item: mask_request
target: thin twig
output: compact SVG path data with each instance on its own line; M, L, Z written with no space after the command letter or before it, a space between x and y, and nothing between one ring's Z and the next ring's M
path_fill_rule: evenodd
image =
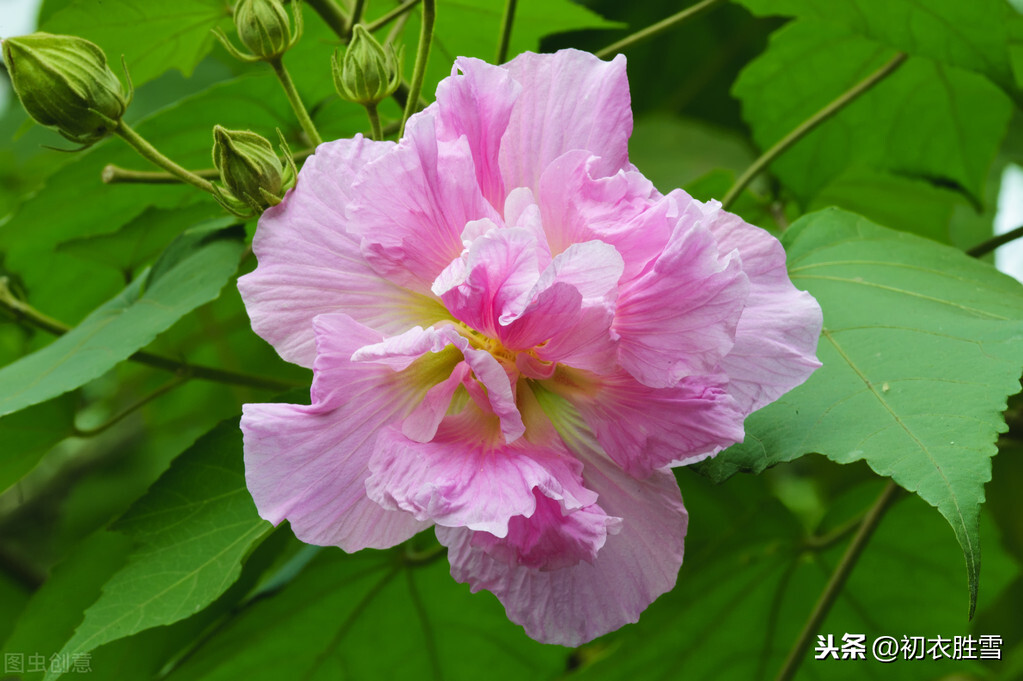
M310 6L332 30L341 38L345 35L349 20L334 0L305 0L306 4Z
M517 0L506 0L505 10L502 19L499 42L496 54L495 64L503 64L507 59L508 52L516 8Z
M368 32L372 33L386 25L391 21L407 13L421 2L421 0L410 0L388 12L379 18L365 25Z
M697 16L714 5L722 3L724 0L702 0L702 1L663 20L630 35L595 53L597 57L602 59L616 54L634 45L656 36L684 22Z
M72 424L72 433L75 437L84 438L96 436L102 433L142 407L166 393L183 384L190 378L187 374L181 374L167 382L159 388L103 423L93 428L81 429Z
M832 574L775 681L788 681L793 678L804 658L813 638L841 591L848 577L877 526L887 510L902 490L894 481L889 481L881 494L863 518L855 535Z
M905 53L899 52L888 62L817 112L756 159L728 191L722 201L722 206L728 209L749 183L774 160L814 129L888 76L904 63L907 57Z
M422 0L422 21L415 65L412 79L399 133L399 138L403 136L407 121L418 108L419 98L423 83L431 46L436 12L435 0Z
M973 247L966 251L967 255L979 258L995 250L999 247L1010 242L1023 237L1023 225L1010 231L994 237Z
M112 164L107 164L101 172L101 178L104 183L111 184L125 183L158 184L173 184L183 182L178 176L162 171L142 171L125 168ZM220 179L220 173L215 167L191 171L197 176L211 180ZM315 148L308 148L293 154L293 160L298 161L306 158L314 153Z

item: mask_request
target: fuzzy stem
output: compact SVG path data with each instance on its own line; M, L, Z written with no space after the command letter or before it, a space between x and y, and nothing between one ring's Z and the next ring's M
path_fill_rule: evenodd
M840 593L848 577L869 540L887 510L903 490L894 482L889 481L881 494L865 515L845 553L831 575L827 584L777 677L775 681L790 681L798 670L814 636Z
M365 25L368 32L372 33L386 25L391 21L407 13L421 2L421 0L410 0L388 12L379 18Z
M322 139L309 115L281 58L279 57L268 62L272 67L285 92L291 106L304 132L314 147L322 144Z
M399 139L403 136L407 121L416 110L425 75L425 71L430 51L436 14L435 7L435 0L422 0L422 21L415 65L412 79L399 133Z
M376 104L366 104L365 107L371 126L373 139L380 142L384 138L378 111Z
M598 58L605 58L611 56L648 39L656 36L698 15L717 4L721 4L724 0L702 0L702 1L675 14L663 20L630 35L595 53Z
M181 180L211 194L215 194L214 186L207 180L185 169L172 161L161 153L146 140L136 132L121 119L114 131L146 159L164 169Z
M109 163L101 172L101 180L107 184L171 184L178 183L182 181L179 177L162 171L141 171L125 168ZM219 179L220 175L218 170L213 167L192 171L198 177L213 180ZM308 157L315 151L312 147L293 154L293 159L297 161Z
M899 52L884 65L838 97L801 124L754 161L727 192L721 203L725 210L730 207L749 183L774 160L814 129L895 71L904 63L907 57L905 53Z
M496 54L495 64L503 64L507 59L507 57L516 8L517 0L506 0L505 10L502 19L499 42Z

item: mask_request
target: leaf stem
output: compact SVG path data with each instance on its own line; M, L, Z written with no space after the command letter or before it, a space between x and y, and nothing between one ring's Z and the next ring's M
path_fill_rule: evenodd
M614 55L626 49L662 33L700 14L704 11L724 1L722 0L702 0L702 1L675 14L663 20L636 32L595 53L601 59Z
M282 58L279 57L268 62L272 67L284 90L290 104L302 128L311 144L315 147L321 144L322 140L299 95L291 77L283 63Z
M517 0L506 0L505 10L502 19L499 42L496 54L495 64L503 64L507 59L507 57L516 8Z
M966 254L978 258L992 252L1001 246L1015 240L1023 237L1023 226L1018 227L1000 235L994 237L973 247L966 251Z
M343 37L346 33L348 24L348 20L344 13L334 0L304 0L339 37Z
M214 186L207 180L183 168L162 154L152 145L123 121L119 120L114 131L141 155L148 160L183 181L211 194L215 194Z
M174 373L182 378L190 378L281 392L305 385L297 382L286 381L199 365L194 365L168 357L139 350L127 359L135 362ZM71 330L69 326L48 316L13 296L4 278L0 278L0 306L13 314L16 319L54 335L62 335Z
M145 405L186 382L190 378L187 374L181 373L151 393L108 420L96 427L87 429L81 429L72 424L72 436L86 438L95 436L105 431Z
M895 71L907 58L906 53L898 52L891 60L828 104L779 141L753 162L728 191L722 201L723 208L728 209L749 183L774 160L815 128Z
M881 494L865 515L860 523L855 535L832 573L826 586L797 639L775 681L791 681L800 666L814 636L839 595L848 577L886 511L901 492L901 487L894 482L889 480Z
M367 31L372 33L381 28L393 20L408 12L421 2L421 0L411 0L393 9L377 19L365 25Z
M426 66L428 61L433 34L436 12L435 0L422 0L422 21L415 65L412 79L399 133L399 139L403 136L408 119L416 110L425 75Z

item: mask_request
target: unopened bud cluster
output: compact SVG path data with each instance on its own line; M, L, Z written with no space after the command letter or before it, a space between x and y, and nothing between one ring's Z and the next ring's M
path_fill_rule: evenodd
M103 51L92 42L73 36L40 33L7 39L2 42L3 55L16 93L29 115L42 125L52 127L69 140L87 146L93 144L115 130L129 103L131 96L126 96L120 82L110 69Z

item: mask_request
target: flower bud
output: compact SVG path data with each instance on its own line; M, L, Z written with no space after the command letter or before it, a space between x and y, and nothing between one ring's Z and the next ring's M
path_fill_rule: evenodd
M334 83L339 95L344 99L367 106L375 105L395 92L401 82L401 75L404 50L403 46L396 52L391 44L385 49L362 25L356 25L353 30L352 38L340 64L336 52L332 59L332 68Z
M234 20L237 32L242 43L260 60L270 60L277 59L289 49L297 38L292 37L288 15L280 0L240 0L234 8Z
M103 51L94 43L74 36L56 35L38 32L31 35L7 39L2 42L2 51L15 91L29 115L42 125L55 127L60 134L76 143L90 145L110 134L124 113L128 103L120 82L109 68Z
M223 183L234 197L227 197L226 207L237 213L246 212L244 206L258 213L267 207L278 204L285 191L294 185L296 173L292 164L283 164L274 151L270 142L263 137L250 131L232 131L216 124L214 131L213 162L221 177ZM237 199L242 205L232 204L231 198Z

